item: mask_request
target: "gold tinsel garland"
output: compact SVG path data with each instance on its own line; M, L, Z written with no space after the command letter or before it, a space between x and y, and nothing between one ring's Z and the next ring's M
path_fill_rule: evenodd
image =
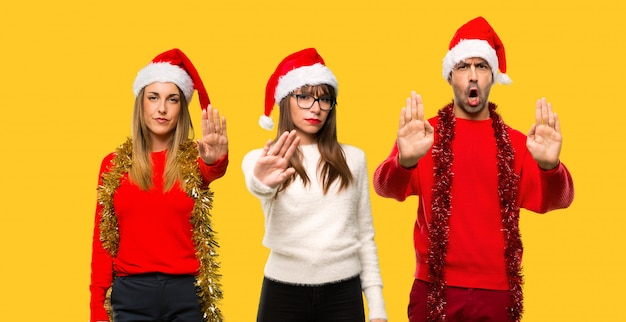
M199 169L197 148L194 142L190 140L181 145L177 156L179 163L183 188L187 195L194 200L194 206L190 218L193 229L192 237L196 251L196 256L200 263L199 273L196 277L196 285L204 318L208 322L223 322L223 316L217 305L218 301L222 299L223 295L219 281L221 276L217 273L220 264L216 261L218 244L215 238L215 233L212 229L210 210L212 207L213 193L203 181ZM121 183L121 179L130 169L132 162L132 141L130 137L125 143L119 146L113 159L110 171L102 174L102 185L98 187L98 201L102 206L100 228L101 233L100 238L104 249L108 250L112 257L116 257L119 245L119 235L118 224L113 205L113 197L114 193Z

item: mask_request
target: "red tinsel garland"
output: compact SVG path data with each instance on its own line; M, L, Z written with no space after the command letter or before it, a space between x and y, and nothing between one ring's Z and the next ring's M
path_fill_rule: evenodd
M431 284L427 300L427 318L429 322L440 322L445 321L445 261L447 252L449 228L449 219L451 212L451 190L453 175L451 168L454 158L451 146L454 139L456 120L453 111L453 104L450 103L438 112L439 122L435 143L432 149L434 168L434 175L437 179L433 188L432 213L429 236L430 246L428 255L429 275ZM505 259L508 280L512 298L512 306L508 308L510 320L514 322L519 322L523 311L523 304L521 264L523 248L519 228L519 207L516 202L519 188L519 176L513 170L514 154L506 126L496 111L497 106L490 102L489 110L497 146L498 186L501 214L505 244Z

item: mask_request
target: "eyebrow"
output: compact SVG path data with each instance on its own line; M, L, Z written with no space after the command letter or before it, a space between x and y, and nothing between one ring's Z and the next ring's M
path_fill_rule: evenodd
M149 91L151 92L147 92L147 94L150 94L160 96L160 93L155 91ZM181 96L180 95L179 93L170 93L172 94L168 94L167 97Z
M474 62L468 62L462 61L456 64L453 68L457 68L461 67L474 65L475 66L479 65L483 65L488 67L491 68L491 65L485 60L481 59L481 60Z
M488 64L488 61L482 58L476 57L478 58L471 58L458 62L457 65L466 64L466 65L477 64ZM470 60L469 59L475 59L469 62L465 60L467 60Z

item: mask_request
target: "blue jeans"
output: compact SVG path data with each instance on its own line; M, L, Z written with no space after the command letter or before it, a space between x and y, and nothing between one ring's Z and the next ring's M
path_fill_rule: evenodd
M157 273L150 273L130 276L118 276L113 284L111 298L111 304L115 322L202 322L203 318L195 285L195 277L190 275L173 275Z
M296 285L283 283L264 278L258 311L257 322L340 322L363 322L365 318L360 278L357 276L343 281L319 285Z

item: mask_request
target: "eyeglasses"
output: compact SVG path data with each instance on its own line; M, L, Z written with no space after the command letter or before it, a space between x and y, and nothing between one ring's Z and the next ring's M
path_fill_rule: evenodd
M298 107L304 109L308 109L312 108L315 102L318 102L318 107L319 105L320 110L327 111L331 110L335 107L336 103L335 98L331 97L322 97L316 98L310 95L302 94L291 94L294 98L295 96Z

